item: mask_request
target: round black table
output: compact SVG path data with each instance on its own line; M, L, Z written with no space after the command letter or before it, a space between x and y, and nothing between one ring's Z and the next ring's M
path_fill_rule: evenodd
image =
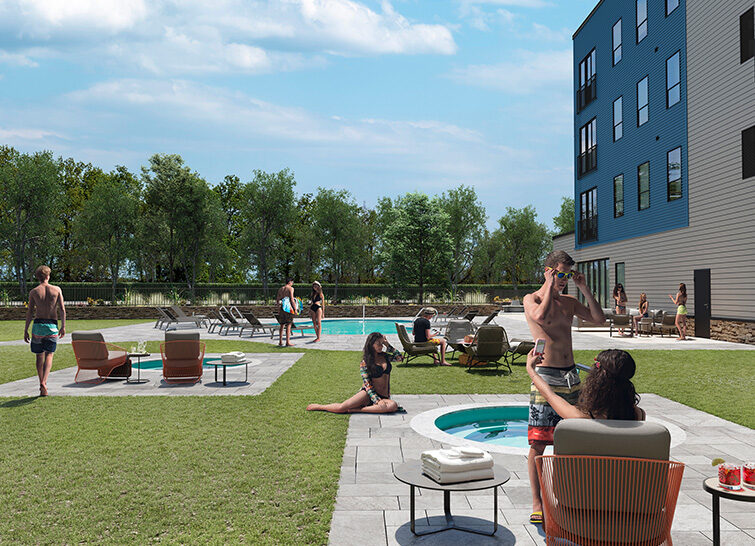
M490 479L450 484L441 484L422 474L422 462L415 460L406 462L395 467L393 471L395 478L410 486L410 527L413 534L420 536L455 529L462 531L491 536L496 533L498 526L498 512L497 487L510 480L510 474L501 464L494 464L494 477ZM450 508L450 495L452 491L473 491L493 488L494 494L494 504L493 509L494 513L493 530L489 533L474 529L458 526L453 519ZM446 521L446 527L421 533L415 531L415 487L443 491L444 497L444 513Z
M720 487L718 477L711 477L703 481L703 489L712 495L713 541L714 546L720 546L720 498L724 498L737 501L746 502L755 502L755 491L744 487L740 490L734 491Z
M150 380L146 379L141 379L140 374L140 362L142 357L146 357L151 356L151 353L145 352L138 352L136 353L128 353L128 358L137 358L137 366L138 376L136 380L131 380L129 376L126 381L128 383L132 383L137 384L146 383Z
M245 360L236 362L223 362L222 359L210 359L206 361L208 365L214 366L215 370L215 382L218 383L218 377L217 372L219 366L222 366L223 378L222 382L223 386L227 386L226 375L226 367L233 367L243 365L245 366L245 378L244 383L248 383L248 370L249 360Z

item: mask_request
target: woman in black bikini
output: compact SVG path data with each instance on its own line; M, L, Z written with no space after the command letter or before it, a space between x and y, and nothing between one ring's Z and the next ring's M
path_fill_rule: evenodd
M616 284L613 290L613 298L615 301L615 313L621 315L626 314L626 306L628 299L624 290L623 285L619 283L620 284ZM619 329L619 334L624 336L624 329Z
M638 306L639 315L633 316L634 326L634 331L638 333L638 326L640 322L643 318L648 318L649 316L648 310L649 304L645 293L641 293L641 294Z
M326 411L336 413L390 413L398 410L398 404L390 398L390 375L392 367L391 361L403 361L402 356L388 343L383 334L376 332L368 334L363 351L363 359L360 365L360 369L363 385L360 391L342 403L323 404L311 404L306 407L307 411Z
M313 342L320 342L322 324L321 322L324 315L323 303L324 301L322 286L317 280L312 283L312 292L310 298L311 302L310 311L310 316L314 326L316 338Z

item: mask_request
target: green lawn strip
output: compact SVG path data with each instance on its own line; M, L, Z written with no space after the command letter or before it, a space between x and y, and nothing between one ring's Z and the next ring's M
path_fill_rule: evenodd
M3 439L3 454L0 458L0 502L6 509L0 521L0 538L10 543L71 543L80 542L143 543L158 539L170 543L213 543L326 544L337 487L349 416L304 412L308 402L342 400L357 390L359 381L352 353L320 352L305 355L263 394L253 397L63 397L8 399L0 403L0 435Z
M75 319L66 321L66 332L68 333L79 330L94 330L122 326L137 324L143 324L151 321L143 319L111 319L103 320L81 319ZM0 341L5 341L22 340L24 331L25 321L21 320L6 320L0 322Z

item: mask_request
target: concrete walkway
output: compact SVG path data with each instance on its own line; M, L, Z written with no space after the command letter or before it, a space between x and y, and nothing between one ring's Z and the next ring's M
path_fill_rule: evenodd
M330 545L384 546L413 544L454 545L464 544L527 545L531 546L545 544L541 527L529 524L531 497L525 455L494 454L494 458L511 472L511 480L499 488L499 529L494 537L484 537L454 530L424 537L414 537L409 528L409 487L395 479L392 472L394 466L408 460L418 459L422 451L447 446L418 434L410 426L411 418L422 412L444 406L473 403L528 404L527 395L396 395L395 400L406 409L406 414L378 415L355 414L351 416L334 514L331 522ZM682 444L672 447L671 457L686 464L672 530L674 543L685 546L708 545L712 543L711 496L702 489L702 480L716 474L711 459L721 456L732 462L755 459L755 431L652 394L643 394L641 405L647 412L681 428L687 434ZM755 545L755 508L754 504L721 500L721 535L723 545ZM493 502L492 491L466 493L453 493L451 497L452 512L458 524L487 529L491 527ZM444 522L442 492L418 489L417 504L418 532L440 527Z

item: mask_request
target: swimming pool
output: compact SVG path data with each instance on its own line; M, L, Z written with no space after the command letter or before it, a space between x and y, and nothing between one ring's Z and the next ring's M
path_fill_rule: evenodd
M396 334L396 330L395 323L404 324L411 333L412 321L385 319L324 319L322 322L322 335L336 335L340 334L353 335L365 335L375 331L385 334ZM311 321L301 321L301 325L311 325ZM297 326L300 321L296 321Z
M474 408L447 413L435 419L435 426L442 431L455 437L470 441L519 448L527 448L528 406L495 406Z
M140 365L142 370L157 369L162 369L162 358L154 359L142 360ZM217 356L207 356L203 358L203 366L214 367L214 364L208 363L209 360L217 360L221 357ZM135 370L137 366L137 362L136 359L132 359L132 368Z

